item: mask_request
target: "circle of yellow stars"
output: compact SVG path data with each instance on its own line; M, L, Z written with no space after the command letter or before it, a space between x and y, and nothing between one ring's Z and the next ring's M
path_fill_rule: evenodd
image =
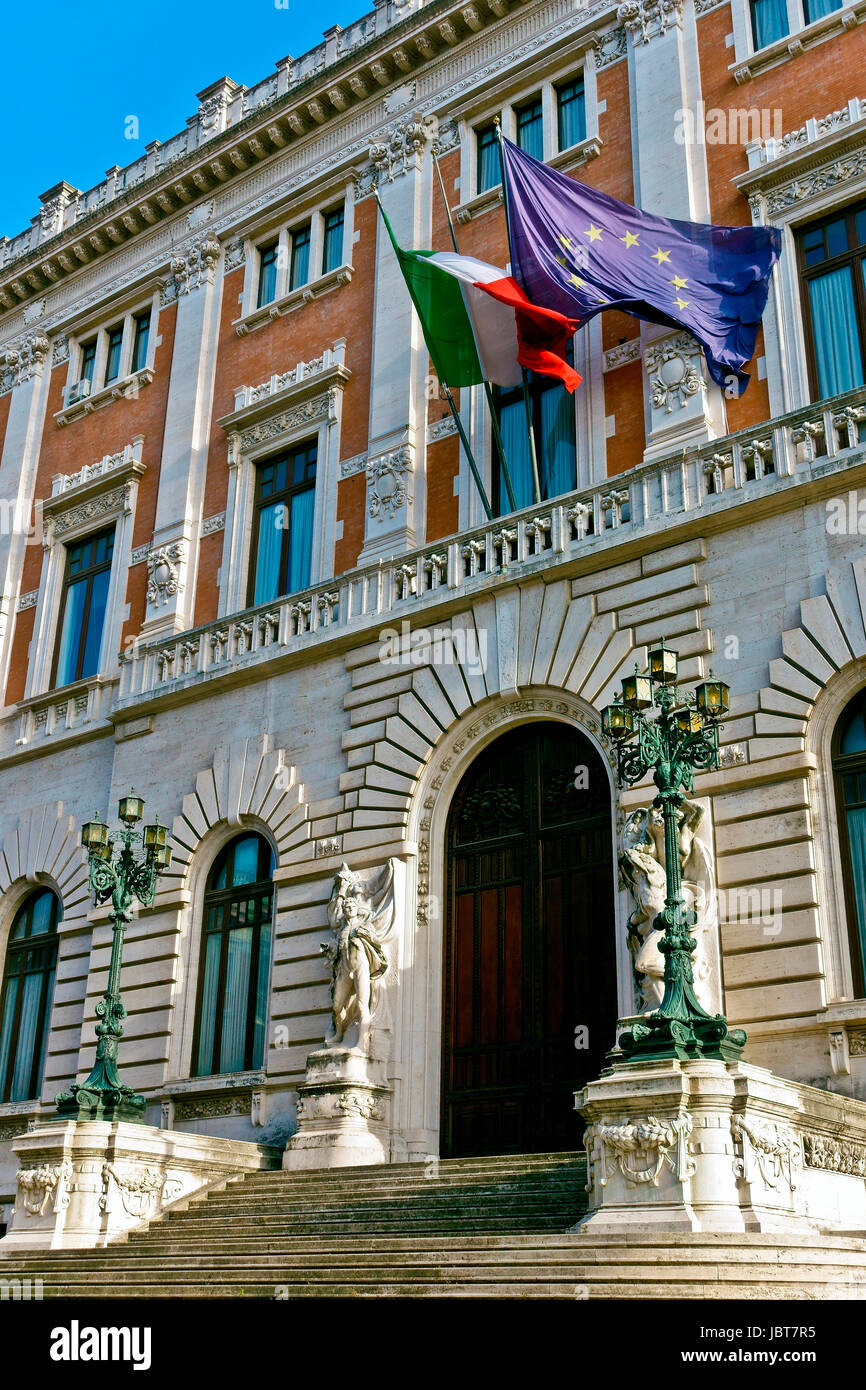
M560 253L556 257L559 264L569 271L569 279L576 288L588 290L595 294L600 304L610 302L593 286L589 286L571 265L566 256ZM681 311L690 306L690 300L683 297L682 291L688 290L688 279L675 274L668 282L676 292L672 301ZM593 221L583 232L590 244L602 241L605 229L595 225ZM670 263L671 251L658 247L650 255L660 268ZM633 247L643 248L640 242L640 235L628 231L619 238L627 250ZM567 253L574 250L574 240L565 234L560 234L559 241Z

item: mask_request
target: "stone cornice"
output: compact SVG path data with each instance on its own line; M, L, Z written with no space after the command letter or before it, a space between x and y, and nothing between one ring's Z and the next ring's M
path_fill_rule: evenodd
M384 110L384 123L377 97L412 85L412 75L436 71L438 79L416 95L427 111L455 99L462 87L483 79L484 70L476 71L471 58L487 30L501 24L521 29L521 16L537 11L540 20L560 8L575 34L615 13L613 0L595 0L578 9L548 0L430 0L384 33L357 45L347 54L321 66L285 92L273 78L274 93L226 129L205 132L198 117L188 123L197 142L158 169L159 149L149 146L145 176L132 188L115 192L122 170L111 173L102 203L65 228L60 226L75 192L66 186L61 198L51 200L50 216L33 219L43 228L59 228L40 245L16 253L16 243L38 234L33 230L10 242L11 257L0 271L0 314L21 307L167 223L173 228L175 245L136 271L139 276L169 263L177 249L178 217L185 217L187 234L225 230L237 224L239 209L219 213L220 229L212 219L215 197L230 184L240 184L254 167L276 161L282 151L310 148L310 136L359 112L353 124L361 140L349 128L326 163L350 163L363 155L394 108ZM451 86L440 60L456 52L468 61L457 63L468 75ZM305 166L302 177L316 178L315 156ZM182 137L176 137L163 148L172 149ZM46 319L58 317L50 304Z
M856 180L861 182L866 172L866 118L857 121L838 125L809 143L798 144L776 159L763 163L734 178L733 183L749 200L754 215L769 220L791 207L808 202L840 184Z

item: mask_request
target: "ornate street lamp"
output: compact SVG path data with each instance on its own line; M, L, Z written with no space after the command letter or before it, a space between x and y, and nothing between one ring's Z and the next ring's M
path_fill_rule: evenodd
M134 828L143 818L144 801L133 792L120 799L118 811L122 826L118 833L121 846L116 856L108 825L96 817L82 826L81 840L88 853L90 889L98 906L111 899L112 944L106 993L96 1008L98 1018L96 1059L88 1079L56 1097L57 1119L142 1120L147 1101L119 1079L117 1068L117 1052L126 1014L119 987L125 929L132 916L133 899L148 907L154 902L158 877L168 869L171 859L167 827L160 824L158 818L140 833ZM132 845L140 839L144 848L144 858L137 858Z
M730 1029L723 1015L710 1016L697 1000L694 990L692 959L697 943L690 930L698 918L684 901L679 851L679 811L693 788L693 772L718 767L718 726L729 707L729 687L711 676L690 693L678 687L678 655L662 643L648 654L649 675L625 677L622 697L602 711L603 730L617 745L619 782L630 787L651 772L657 791L653 804L663 812L665 846L666 894L664 909L654 918L653 927L662 933L658 947L664 958L664 996L659 1007L619 1037L619 1045L628 1060L649 1060L658 1058L738 1060L747 1039L744 1030Z

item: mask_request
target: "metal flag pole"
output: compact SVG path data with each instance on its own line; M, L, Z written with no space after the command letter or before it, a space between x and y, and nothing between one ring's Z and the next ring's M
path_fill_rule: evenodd
M532 410L527 369L521 367L523 394L533 476L534 500L538 504L541 500L541 491L539 469L532 418ZM514 267L514 254L512 242L510 220L510 204L506 174L503 138L500 119L497 115L494 122L498 143L507 235L512 272Z
M518 510L509 470L497 412L490 382L485 379L483 383L488 404L494 437L511 512ZM451 240L455 252L460 254L450 205L448 201L438 156L434 150L433 158L443 202L446 210Z
M442 376L434 357L434 365L437 369L441 387L465 451L471 472L476 485L488 520L494 520L494 513L474 457L469 440L458 411L450 387L442 380ZM378 192L377 187L374 191L378 209L382 217L396 254L398 251L398 245Z

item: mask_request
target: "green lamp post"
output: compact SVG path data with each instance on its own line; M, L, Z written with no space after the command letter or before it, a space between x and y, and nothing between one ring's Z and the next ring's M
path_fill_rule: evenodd
M121 1081L117 1069L117 1054L126 1012L120 993L120 977L125 929L132 916L133 900L149 907L154 901L158 877L171 865L171 850L167 843L169 829L157 819L140 833L134 828L143 818L144 801L133 792L120 799L118 815L123 827L118 832L121 845L116 857L108 825L96 817L82 826L81 839L88 853L90 889L98 906L111 899L112 943L107 988L104 997L97 1005L97 1048L94 1066L85 1082L76 1084L56 1098L57 1119L143 1120L147 1100ZM132 846L141 840L144 856L138 858Z
M738 1060L748 1038L742 1029L730 1029L723 1015L708 1015L695 996L692 959L697 943L690 930L697 918L684 901L679 853L679 813L687 795L693 791L693 772L718 767L718 726L729 707L729 687L711 675L691 692L678 687L678 654L662 642L648 654L648 674L635 673L623 680L621 695L602 711L602 729L617 745L618 774L621 784L631 786L651 772L657 791L653 804L662 811L665 843L666 893L664 909L655 917L653 927L662 933L658 947L664 958L664 994L660 1007L620 1035L619 1045L627 1060L640 1061L663 1058Z

